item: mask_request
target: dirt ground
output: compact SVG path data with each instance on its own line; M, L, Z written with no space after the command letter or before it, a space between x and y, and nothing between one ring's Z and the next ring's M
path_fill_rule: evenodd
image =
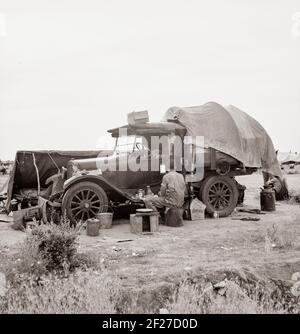
M290 280L292 273L300 270L300 205L289 202L281 202L276 204L276 211L262 215L237 212L226 218L215 219L209 218L200 221L185 221L183 227L176 228L161 226L159 232L151 234L138 236L130 232L129 221L125 220L115 221L113 227L107 230L101 230L99 237L88 237L83 230L79 239L80 251L94 254L108 269L117 273L125 286L132 286L143 287L171 282L182 274L200 270L206 272L219 270L242 269L247 268L276 279ZM26 236L25 233L12 230L10 222L0 222L0 261L14 251ZM244 208L259 208L259 188L262 184L262 175L255 174L251 176L238 177L238 181L247 186ZM292 194L300 193L300 174L287 176L287 181ZM267 245L265 236L273 231L279 241ZM260 218L260 221L241 221L236 218L251 217ZM0 220L11 221L11 217L1 214ZM0 187L6 181L0 178Z

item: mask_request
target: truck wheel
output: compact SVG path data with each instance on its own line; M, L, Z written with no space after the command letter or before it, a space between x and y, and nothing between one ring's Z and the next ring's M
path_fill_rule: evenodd
M204 180L201 186L199 194L202 201L206 206L206 211L212 216L216 211L220 217L224 217L228 216L233 212L237 205L239 193L236 184L235 180L227 176L211 176Z
M87 219L94 218L98 213L102 212L106 212L108 208L108 199L106 194L104 190L98 185L94 183L85 181L86 182L80 182L70 187L66 192L63 198L62 205L63 215L65 212L73 225L80 221L86 221Z

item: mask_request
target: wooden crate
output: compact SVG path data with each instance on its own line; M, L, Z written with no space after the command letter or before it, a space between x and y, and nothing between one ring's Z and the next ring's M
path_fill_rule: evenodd
M131 214L130 217L130 226L131 232L137 234L141 234L147 232L158 232L159 230L159 213L157 212L153 212L151 213L141 213Z
M149 122L149 118L148 111L141 111L137 112L134 112L127 114L127 120L129 125L133 125L146 123Z
M15 211L13 211L13 223L12 228L16 230L23 230L26 226L25 222L29 220L33 220L33 218L40 220L42 216L41 210L39 206L35 206L28 208L24 209Z

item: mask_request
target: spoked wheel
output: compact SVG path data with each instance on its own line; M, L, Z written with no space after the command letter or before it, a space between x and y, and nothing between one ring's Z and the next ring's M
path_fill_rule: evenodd
M200 189L200 196L203 202L207 206L206 210L209 214L213 215L214 212L218 212L220 217L225 217L231 214L234 210L237 205L238 199L238 191L235 180L229 177L223 176L211 176L204 180Z
M94 183L90 182L79 182L66 191L64 196L62 205L63 213L67 212L66 213L72 224L75 224L80 221L86 221L87 219L94 218L97 214L102 212L106 212L108 208L108 200L107 196L105 192L101 187Z

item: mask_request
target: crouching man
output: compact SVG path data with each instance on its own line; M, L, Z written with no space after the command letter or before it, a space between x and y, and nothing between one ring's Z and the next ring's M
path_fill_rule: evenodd
M277 201L289 200L289 194L287 184L285 178L281 179L278 177L274 177L270 179L266 184L272 187L275 191L276 202Z
M146 196L144 200L145 206L150 209L157 211L157 207L161 209L168 207L169 208L173 207L178 208L182 208L184 203L184 199L186 188L185 181L183 175L179 173L174 170L174 163L172 160L170 163L170 171L163 177L159 195L154 195Z
M265 172L263 172L264 184L273 188L275 192L276 200L276 201L280 201L287 200L290 198L287 184L285 178L281 178Z

